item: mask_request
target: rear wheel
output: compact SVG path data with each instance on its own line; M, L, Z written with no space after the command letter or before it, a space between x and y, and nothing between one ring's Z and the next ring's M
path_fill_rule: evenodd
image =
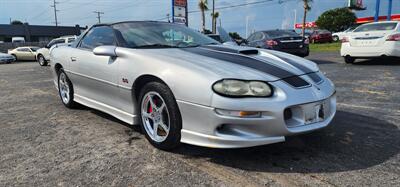
M47 66L47 62L43 55L39 54L37 58L37 60L40 66Z
M164 150L170 150L180 145L180 142L182 125L181 116L177 104L171 91L165 84L157 82L150 82L143 87L139 95L140 103L140 114L141 128L145 134L146 138L151 144L157 148Z
M355 62L355 58L348 55L344 57L345 63L350 64L354 63Z
M337 36L333 36L333 41L335 42L339 41L339 37Z

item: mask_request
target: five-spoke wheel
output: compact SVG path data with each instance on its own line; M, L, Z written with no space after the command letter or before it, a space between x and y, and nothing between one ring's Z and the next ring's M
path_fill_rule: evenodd
M180 144L181 131L182 127L181 116L177 104L173 95L169 88L165 84L158 82L150 82L145 85L141 90L139 95L140 105L140 111L141 125L142 129L150 143L156 147L160 149L169 150L174 148Z

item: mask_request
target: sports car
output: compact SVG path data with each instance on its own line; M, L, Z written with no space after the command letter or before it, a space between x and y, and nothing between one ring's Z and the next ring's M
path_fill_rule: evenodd
M183 25L162 22L142 21L133 21L108 24L99 24L93 26L85 32L69 47L56 46L50 50L51 66L55 84L62 102L68 108L75 107L77 103L105 112L129 124L140 126L149 142L159 149L170 150L183 143L216 148L234 148L255 146L280 142L284 141L286 136L309 132L326 127L334 117L336 110L335 88L332 82L321 73L316 64L308 60L282 52L246 47L224 45L202 34Z

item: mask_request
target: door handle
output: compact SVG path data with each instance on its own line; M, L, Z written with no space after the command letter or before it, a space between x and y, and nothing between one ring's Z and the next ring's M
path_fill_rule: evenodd
M71 61L74 62L76 61L76 57L71 57Z

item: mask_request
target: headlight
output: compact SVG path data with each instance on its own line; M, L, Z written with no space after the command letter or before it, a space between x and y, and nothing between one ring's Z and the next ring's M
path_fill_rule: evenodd
M273 92L271 86L268 84L264 82L260 81L250 81L238 80L230 79L227 79L216 82L213 86L213 89L216 93L224 96L233 97L267 97L272 96Z

